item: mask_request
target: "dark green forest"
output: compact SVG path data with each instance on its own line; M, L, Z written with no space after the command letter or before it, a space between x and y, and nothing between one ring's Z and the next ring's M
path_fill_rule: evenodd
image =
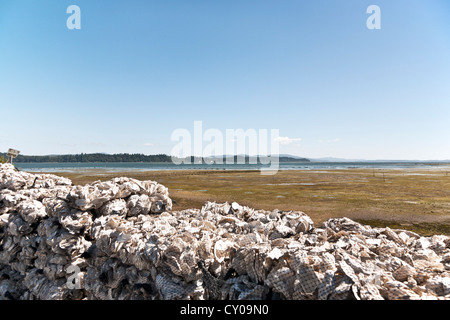
M167 163L172 162L172 157L165 154L150 155L138 154L130 154L126 153L118 154L92 153L93 154L80 153L82 154L54 155L20 155L14 159L14 162L19 163L32 163L53 162L57 163L66 162L150 162ZM279 162L310 162L310 160L305 158L294 158L283 156L279 157ZM238 156L234 156L231 162L237 163ZM0 157L7 158L6 153L0 153ZM245 163L249 163L249 157L245 155ZM192 162L197 162L194 157L191 157ZM224 164L227 158L223 157L223 162ZM208 160L214 159L212 158Z
M21 163L34 162L32 163L41 162L171 162L172 160L170 156L163 154L152 155L136 154L130 154L126 153L120 154L112 154L96 153L88 154L83 153L79 154L59 155L47 155L43 156L29 155L20 155L14 159L14 162ZM0 154L1 155L6 157L6 154Z

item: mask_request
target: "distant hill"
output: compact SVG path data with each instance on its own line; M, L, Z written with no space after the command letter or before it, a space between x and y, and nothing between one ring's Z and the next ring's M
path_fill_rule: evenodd
M279 158L279 162L311 162L311 160L306 158L287 156L281 156L280 154Z
M288 154L280 154L279 156L280 162L311 162L311 159L310 159L303 157L296 156Z

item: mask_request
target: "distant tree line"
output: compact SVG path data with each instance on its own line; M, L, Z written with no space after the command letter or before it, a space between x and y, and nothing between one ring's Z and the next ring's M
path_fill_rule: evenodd
M79 154L57 155L47 155L43 156L31 155L19 155L12 161L19 163L31 163L54 162L60 163L61 162L158 162L163 163L172 162L172 157L168 155L164 154L150 155L121 153L123 154L114 154L94 153L90 154L83 153ZM255 162L260 163L259 158L246 156L235 156L228 159L228 163L240 163L243 159L246 164ZM310 160L305 158L297 158L283 156L279 157L279 162L310 162ZM197 163L201 162L208 163L218 158L199 158L191 156L186 158L191 160L191 163ZM0 153L0 159L7 159L6 153ZM223 156L223 163L227 163L227 157Z
M126 153L120 154L112 154L94 153L90 154L83 153L79 154L57 155L35 156L37 155L20 155L12 161L19 163L38 162L171 162L172 160L170 156L163 154L152 155L136 154L130 154ZM6 156L6 154L0 154L0 156Z

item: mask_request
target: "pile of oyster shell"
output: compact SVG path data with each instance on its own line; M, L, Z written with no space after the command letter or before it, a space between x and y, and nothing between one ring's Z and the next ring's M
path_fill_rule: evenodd
M318 228L304 212L292 211L287 212L258 210L236 204L207 202L201 209L173 211L167 188L153 181L140 181L129 178L117 178L104 182L98 181L82 186L74 186L69 179L47 174L33 174L17 170L9 163L0 166L0 299L166 299L335 299L450 299L450 238L443 235L424 237L410 231L364 226L347 218L329 219Z

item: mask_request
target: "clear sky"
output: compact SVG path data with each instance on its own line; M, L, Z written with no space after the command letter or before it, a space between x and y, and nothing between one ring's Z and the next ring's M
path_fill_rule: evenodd
M194 120L202 120L204 129L278 129L284 140L279 152L314 158L328 156L346 158L385 159L450 159L450 0L400 0L392 1L370 0L221 0L121 1L65 0L0 0L0 150L5 151L10 147L21 150L22 154L54 154L102 152L113 153L170 153L174 143L170 139L171 133L178 128L193 130ZM81 8L81 30L68 30L66 8L73 3ZM373 3L381 8L381 30L368 30L366 8Z

